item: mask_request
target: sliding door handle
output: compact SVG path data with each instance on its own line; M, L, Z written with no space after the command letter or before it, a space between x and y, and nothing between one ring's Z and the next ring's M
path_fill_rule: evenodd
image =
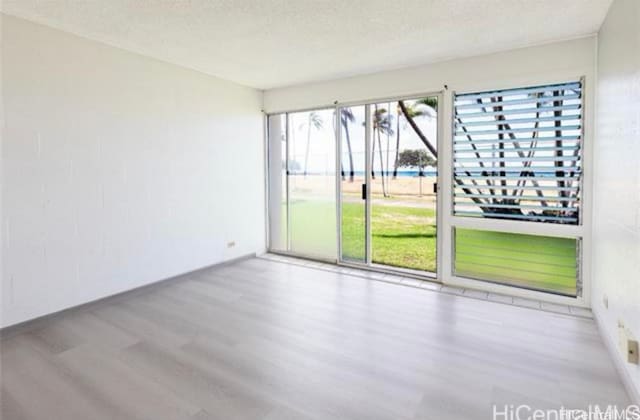
M438 185L437 183L433 183L433 193L436 194L437 194L438 190Z
M367 187L366 183L361 185L361 196L363 200L366 200L367 198Z

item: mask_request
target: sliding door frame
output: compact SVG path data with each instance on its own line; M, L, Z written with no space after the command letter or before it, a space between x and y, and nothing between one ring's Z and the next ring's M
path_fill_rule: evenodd
M425 280L442 282L441 268L443 249L443 206L445 199L442 195L446 190L441 187L442 173L446 160L440 157L441 150L443 150L444 132L443 108L445 95L444 90L432 92L394 96L361 101L335 102L336 128L336 213L337 247L338 251L337 260L338 265L392 274L400 274ZM437 124L437 136L436 143L439 155L437 161L436 222L436 272L430 272L372 263L371 218L371 171L372 159L371 154L372 132L370 107L375 104L385 102L396 102L400 100L414 100L427 97L437 97L438 105L436 118ZM341 108L365 106L365 177L366 189L365 212L365 262L361 263L342 260L342 194L341 175L342 131L339 124Z
M371 265L370 215L371 207L369 197L369 187L371 180L371 161L369 158L371 149L370 110L370 103L339 104L335 103L336 125L335 142L336 152L336 227L337 255L336 258L339 265L362 267L367 267ZM341 172L342 164L342 142L341 109L354 106L363 106L365 115L365 160L364 173L366 189L366 199L364 199L365 219L365 230L364 247L365 255L363 263L343 261L342 256L343 247L342 240L342 176Z
M271 253L314 261L318 261L337 264L338 260L338 255L333 258L328 258L316 255L307 254L291 251L290 205L289 162L289 144L290 114L305 112L334 110L334 122L337 128L337 117L335 104L273 112L268 112L262 111L265 122L264 125L264 134L263 138L265 163L264 171L265 177L265 221L266 225L265 248L267 252ZM270 214L269 216L271 195L269 185L270 167L269 117L276 115L285 115L285 131L286 135L285 148L285 186L286 208L286 250L271 249L271 237Z

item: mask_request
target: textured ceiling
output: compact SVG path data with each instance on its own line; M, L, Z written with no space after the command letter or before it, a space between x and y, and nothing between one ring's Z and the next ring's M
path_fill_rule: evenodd
M2 0L3 12L64 30L72 33L250 86L263 89L348 76L498 51L588 35L597 32L612 0Z

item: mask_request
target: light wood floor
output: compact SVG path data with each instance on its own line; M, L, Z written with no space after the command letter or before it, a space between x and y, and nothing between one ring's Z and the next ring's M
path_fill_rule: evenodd
M331 419L360 420L419 419L492 419L492 405L527 403L535 408L585 407L589 404L630 404L592 320L451 295L261 259L252 259L193 274L148 291L131 295L55 319L40 328L2 340L2 419L82 419L250 419L254 420Z

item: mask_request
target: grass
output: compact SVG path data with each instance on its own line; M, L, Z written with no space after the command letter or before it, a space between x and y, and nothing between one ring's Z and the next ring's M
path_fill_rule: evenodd
M373 205L371 221L372 229L372 259L374 263L433 272L436 272L436 238L435 211L431 209L393 206ZM343 203L343 257L347 259L360 260L364 259L364 207L358 203Z
M577 251L575 239L464 229L457 228L455 234L455 272L461 276L489 280L539 290L551 291L560 294L576 296L577 262Z
M455 273L460 276L487 280L568 295L576 295L577 264L576 240L569 239L465 229L455 229ZM436 272L436 237L435 214L434 209L375 204L372 207L372 261L378 264ZM335 211L331 203L300 201L292 204L292 236L302 238L298 243L311 247L321 243L331 247L335 242L335 227L327 221L334 217ZM342 209L343 259L357 261L364 261L365 237L364 203L343 202ZM321 251L309 248L297 251Z

